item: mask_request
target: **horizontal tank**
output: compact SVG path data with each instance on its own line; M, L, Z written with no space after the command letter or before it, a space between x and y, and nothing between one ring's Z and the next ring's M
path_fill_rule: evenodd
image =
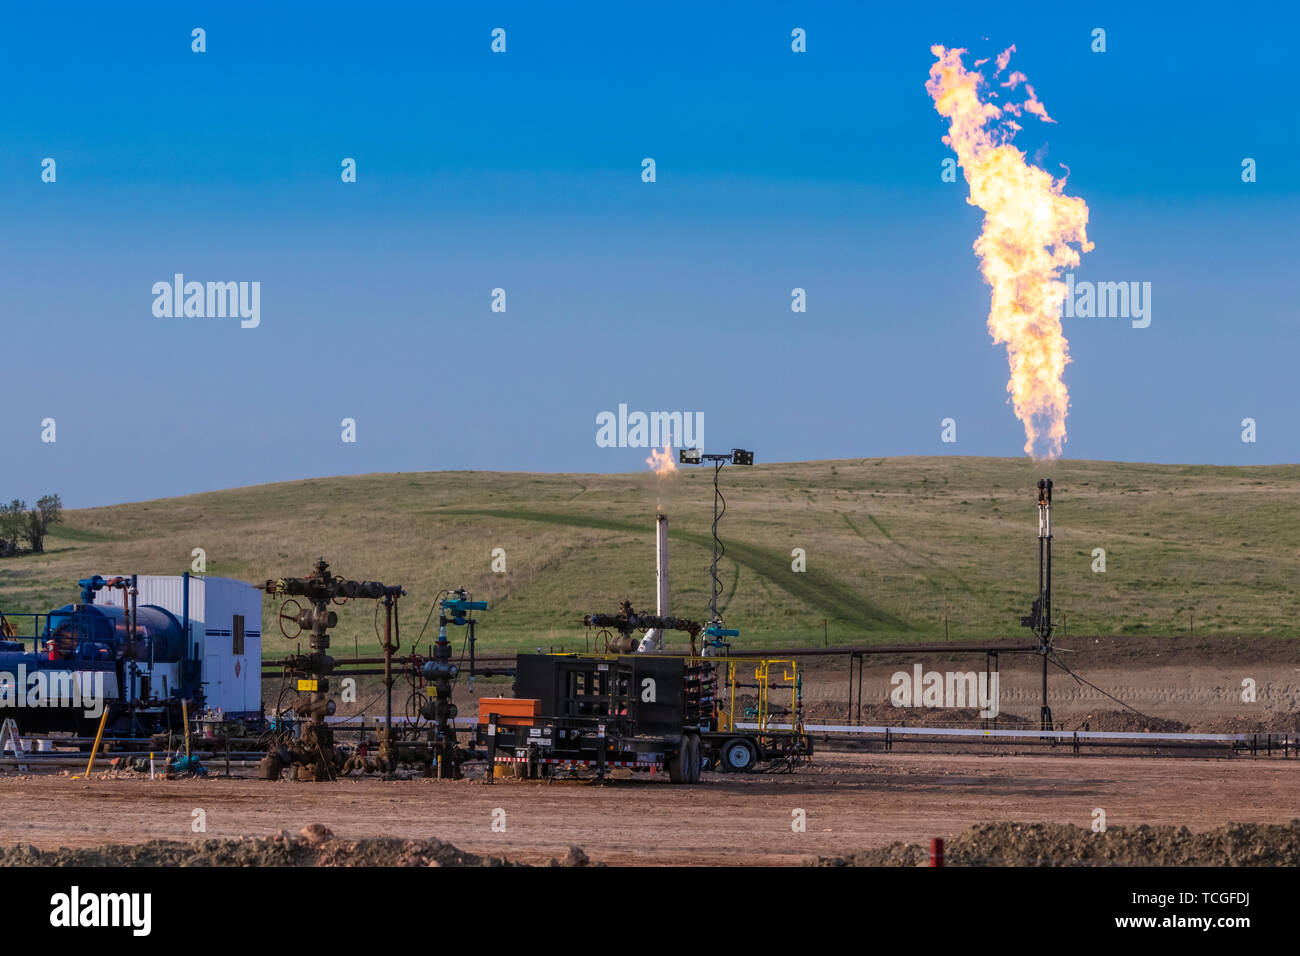
M128 655L126 610L110 605L68 605L50 612L48 626L42 642L54 640L62 659L115 661ZM186 640L181 622L166 609L153 605L140 605L136 611L136 640L132 655L136 660L160 663L176 663L185 656Z

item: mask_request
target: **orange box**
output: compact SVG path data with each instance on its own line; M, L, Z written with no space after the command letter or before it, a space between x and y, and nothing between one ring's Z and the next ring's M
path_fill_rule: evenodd
M478 724L487 724L491 714L498 714L498 723L503 726L532 726L534 718L540 716L540 700L523 698L479 698Z

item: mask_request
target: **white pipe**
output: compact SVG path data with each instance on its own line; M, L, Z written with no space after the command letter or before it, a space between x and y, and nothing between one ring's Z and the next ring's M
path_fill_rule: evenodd
M669 612L668 526L667 516L661 510L656 517L656 615L667 616ZM663 635L659 629L649 629L638 647L639 652L657 651L663 649Z
M1064 741L1077 737L1082 740L1122 740L1126 739L1210 742L1247 742L1253 736L1262 738L1264 734L1236 734L1153 732L1058 731L906 726L902 727L804 724L804 732L864 734L878 734L929 736L968 736L1027 739L1049 737ZM750 722L738 722L734 726L739 729L759 729L759 724ZM791 730L791 725L769 723L767 730ZM1286 735L1275 733L1279 746Z
M660 512L657 516L656 562L657 584L657 602L656 613L660 616L667 616L669 612L669 579L668 556L668 522L666 514Z

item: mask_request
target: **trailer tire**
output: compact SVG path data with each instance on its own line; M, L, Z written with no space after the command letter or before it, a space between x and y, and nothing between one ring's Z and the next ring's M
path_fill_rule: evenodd
M721 750L721 766L726 772L741 773L750 771L756 763L758 758L757 750L750 740L738 737L727 740Z
M668 771L670 783L676 785L689 783L688 774L689 774L688 763L690 752L689 738L684 734L677 750L668 760Z
M668 759L667 766L668 774L670 783L676 785L683 783L682 774L682 764L680 752Z
M685 768L687 776L686 783L697 784L701 782L702 770L702 757L700 736L692 734L687 736L684 746L686 753L684 757L686 764Z

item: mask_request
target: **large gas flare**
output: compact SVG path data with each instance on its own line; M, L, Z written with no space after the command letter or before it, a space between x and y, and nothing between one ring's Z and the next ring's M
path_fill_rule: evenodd
M949 120L949 133L942 139L956 154L969 186L969 203L985 211L983 230L974 245L985 281L992 287L988 328L995 342L1006 346L1010 370L1007 389L1026 434L1025 452L1037 459L1059 457L1066 435L1068 392L1062 376L1070 357L1059 314L1067 291L1060 272L1079 264L1081 254L1094 248L1085 235L1089 210L1083 199L1064 195L1065 176L1059 180L1026 161L1025 154L1010 144L1027 112L1044 122L1054 122L1021 72L1011 72L999 87L1010 92L1022 85L1027 98L1018 103L994 103L1000 96L979 69L987 60L976 61L970 72L961 61L966 49L930 48L935 57L926 86L940 114ZM997 57L994 80L1006 70L1014 45Z

